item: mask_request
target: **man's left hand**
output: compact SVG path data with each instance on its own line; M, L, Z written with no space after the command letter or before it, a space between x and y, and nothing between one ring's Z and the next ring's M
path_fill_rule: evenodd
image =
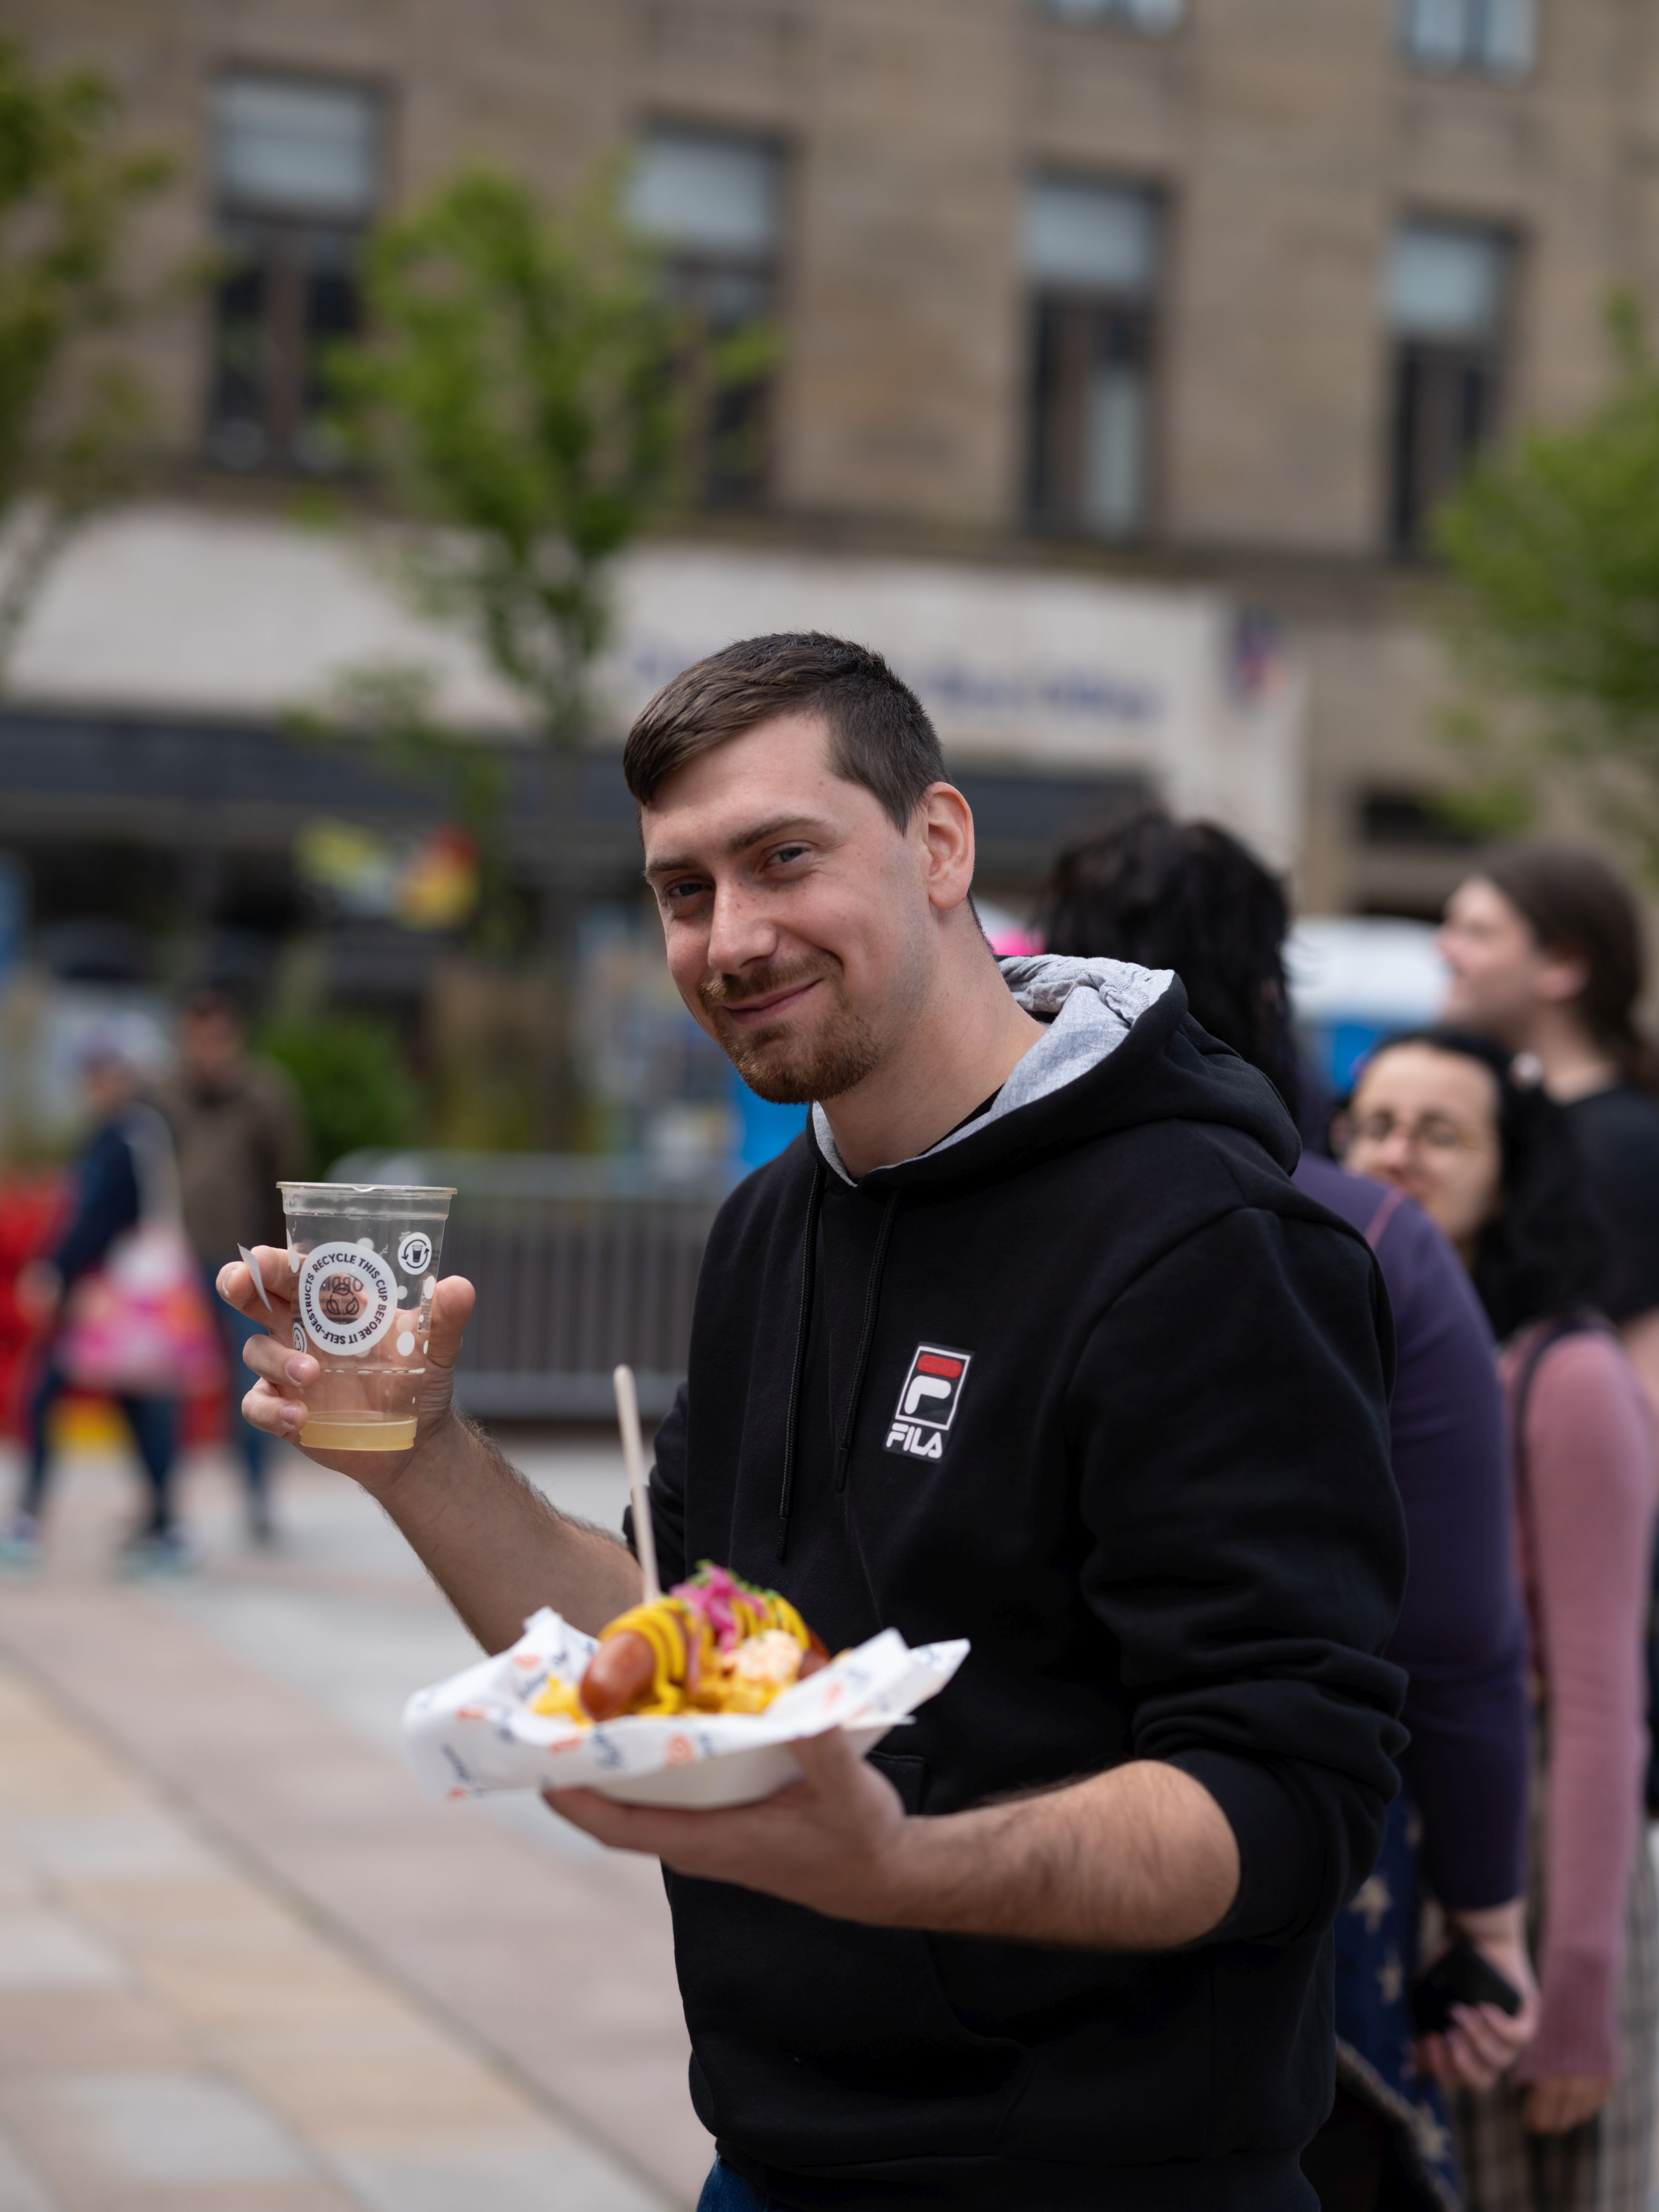
M908 1822L894 1787L856 1753L840 1729L793 1744L803 1778L768 1800L747 1806L702 1812L623 1805L591 1790L545 1790L545 1801L560 1815L609 1846L653 1855L678 1873L763 1892L827 1915L874 1925L903 1925L904 1876L917 1824Z

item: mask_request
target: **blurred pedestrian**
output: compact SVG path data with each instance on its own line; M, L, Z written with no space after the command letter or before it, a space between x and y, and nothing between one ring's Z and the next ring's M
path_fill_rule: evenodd
M177 1142L185 1229L197 1255L209 1304L222 1330L234 1378L242 1374L241 1347L259 1328L218 1297L215 1283L220 1268L238 1258L239 1246L283 1243L283 1219L276 1182L305 1175L308 1152L303 1114L292 1083L283 1070L249 1054L242 1011L228 990L206 986L190 994L178 1019L178 1071L159 1094ZM275 1534L269 1487L268 1439L234 1411L229 1416L246 1474L249 1533L257 1543L270 1543Z
M1656 1407L1659 1410L1659 1060L1635 1027L1634 1011L1645 980L1642 921L1636 901L1618 872L1595 854L1565 845L1532 844L1498 848L1484 859L1449 901L1438 943L1451 973L1442 1018L1535 1058L1549 1096L1565 1107L1610 1241L1610 1263L1601 1303L1619 1329Z
M1659 1921L1642 1815L1644 1659L1656 1490L1654 1418L1625 1349L1596 1307L1604 1250L1562 1109L1547 1096L1534 1065L1480 1035L1442 1028L1388 1042L1364 1066L1348 1115L1347 1162L1410 1193L1462 1253L1500 1341L1512 1440L1521 1578L1530 1619L1540 1751L1530 1901L1543 1998L1538 2035L1508 2080L1480 2096L1459 2094L1455 2111L1469 2212L1647 2212L1659 2049Z
M173 1167L170 1134L160 1114L139 1098L140 1073L116 1042L100 1038L87 1050L79 1072L92 1131L73 1168L74 1196L69 1219L49 1256L27 1262L16 1279L18 1303L44 1338L27 1413L27 1469L19 1507L0 1540L0 1563L15 1570L31 1570L40 1559L42 1518L52 1464L48 1425L52 1408L65 1389L87 1381L72 1352L76 1300L146 1216L167 1210ZM152 1382L161 1387L117 1389L112 1392L125 1415L149 1487L149 1508L127 1547L128 1563L138 1568L181 1569L191 1564L190 1549L175 1518L172 1486L177 1425L175 1398L166 1387L172 1376L152 1362L150 1374L130 1376L134 1384Z
M1379 1867L1336 1926L1339 2076L1335 2111L1303 2161L1326 2207L1343 2210L1455 2202L1447 2108L1431 2084L1415 2075L1408 1999L1419 1915L1418 1823L1423 1875L1451 1919L1530 2000L1516 2021L1483 2008L1479 2048L1465 2028L1418 2055L1452 2083L1485 2083L1522 2048L1536 2020L1522 1927L1528 1723L1522 1618L1512 1566L1509 1474L1492 1334L1459 1259L1430 1219L1401 1194L1305 1152L1294 1173L1298 1186L1369 1237L1389 1290L1397 1337L1397 1374L1390 1414L1393 1461L1410 1538L1409 1581L1388 1656L1409 1669L1405 1793L1395 1802ZM1290 919L1282 885L1245 847L1220 829L1147 809L1066 849L1050 876L1042 926L1051 951L1121 957L1180 975L1195 1019L1269 1076L1288 1099L1300 1088L1281 952Z

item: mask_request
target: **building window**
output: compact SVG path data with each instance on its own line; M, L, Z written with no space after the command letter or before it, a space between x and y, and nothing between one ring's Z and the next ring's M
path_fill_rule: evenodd
M1032 289L1032 363L1029 505L1033 520L1041 526L1110 538L1132 538L1144 529L1147 516L1150 393L1161 222L1157 196L1141 188L1050 177L1034 181L1026 198L1024 246L1026 273Z
M1422 68L1443 70L1471 70L1499 76L1522 76L1532 67L1535 45L1535 0L1397 0L1397 23L1401 48L1409 59Z
M1369 847L1426 851L1467 850L1480 842L1475 832L1462 823L1431 791L1376 787L1358 794L1359 840Z
M364 89L240 72L220 79L213 94L213 162L223 272L217 289L215 362L210 398L208 441L211 458L230 469L295 468L318 473L337 466L340 453L326 423L324 383L326 348L359 327L356 258L379 193L380 118L378 100Z
M635 228L661 250L672 295L691 312L705 337L726 355L727 370L708 381L708 396L697 410L698 471L705 496L717 504L750 501L763 492L769 466L773 377L765 338L778 316L782 232L783 160L776 146L750 137L659 126L646 132L630 173L628 204ZM729 366L750 337L757 341L758 363L750 369Z
M1470 457L1495 434L1501 406L1503 356L1512 256L1508 240L1493 230L1414 220L1401 225L1392 242L1387 276L1387 311L1394 352L1390 468L1390 538L1395 550L1407 554L1422 550L1431 509L1451 490Z
M1165 34L1178 27L1184 14L1184 0L1037 0L1039 13L1071 23L1112 22L1123 24L1153 35Z

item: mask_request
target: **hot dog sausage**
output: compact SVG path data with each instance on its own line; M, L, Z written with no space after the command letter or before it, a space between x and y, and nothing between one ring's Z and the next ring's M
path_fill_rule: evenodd
M583 1676L579 1691L581 1704L595 1722L605 1722L622 1715L650 1690L655 1671L655 1656L647 1638L630 1629L605 1638L594 1653Z

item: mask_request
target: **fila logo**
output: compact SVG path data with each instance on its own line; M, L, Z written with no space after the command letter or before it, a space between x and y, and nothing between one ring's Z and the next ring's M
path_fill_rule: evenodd
M888 1451L935 1461L943 1457L945 1442L961 1399L971 1359L969 1353L925 1344L918 1346L906 1376L884 1447Z

